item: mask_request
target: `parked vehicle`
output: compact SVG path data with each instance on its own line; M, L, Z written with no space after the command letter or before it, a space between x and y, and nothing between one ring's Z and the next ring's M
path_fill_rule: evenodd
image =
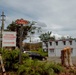
M46 60L47 58L43 56L38 53L29 51L25 51L24 53L28 54L30 58L31 59L35 59L42 60Z

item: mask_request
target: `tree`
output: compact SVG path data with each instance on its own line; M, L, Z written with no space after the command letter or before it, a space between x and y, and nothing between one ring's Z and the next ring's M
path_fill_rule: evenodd
M50 40L55 40L55 39L54 35L53 37L50 36L52 32L47 31L49 32L45 33L44 33L39 36L42 41L48 42Z
M16 31L17 32L16 45L16 46L20 47L20 43L19 45L20 39L20 28L21 28L18 24L17 25L15 21L12 21L12 23L8 25L7 29L10 31ZM27 26L23 26L22 34L23 32L22 36L22 40L26 39L26 37L28 33L29 30L30 32L30 28L32 31L32 25L34 25L33 21L32 23L28 21L28 25Z
M48 41L51 40L55 40L55 37L52 37L50 36L52 32L47 31L49 32L45 33L44 33L39 36L41 40L41 41L45 43L47 50L48 48Z

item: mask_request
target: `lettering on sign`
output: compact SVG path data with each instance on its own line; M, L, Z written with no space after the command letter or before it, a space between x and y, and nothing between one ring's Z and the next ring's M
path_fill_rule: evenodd
M2 43L3 48L5 46L16 46L16 32L3 32Z

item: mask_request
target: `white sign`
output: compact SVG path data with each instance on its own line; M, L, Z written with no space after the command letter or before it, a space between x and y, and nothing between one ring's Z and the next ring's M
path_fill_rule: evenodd
M5 31L7 32L3 32L2 35L2 45L3 47L10 46L8 47L12 46L16 46L16 32L11 32Z

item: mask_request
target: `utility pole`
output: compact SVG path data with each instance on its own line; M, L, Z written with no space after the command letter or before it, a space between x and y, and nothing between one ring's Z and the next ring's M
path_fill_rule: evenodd
M1 31L0 34L0 46L2 49L2 34L4 30L4 23L5 19L4 16L5 18L4 12L2 12L1 19L2 23L0 31ZM1 54L0 55L0 61L3 73L3 75L6 75L5 70L3 63L3 62Z
M19 59L19 64L23 63L22 62L22 42L23 30L23 26L27 26L28 22L27 20L21 19L17 19L16 22L16 24L20 26L21 27L20 30L20 46Z
M3 18L1 19L2 23L1 30L4 31L4 23L5 19L4 18L5 16L3 11L1 17Z
M4 16L5 18L4 12L2 12L1 19L2 23L1 30L1 39L0 44L1 42L1 48L2 46L2 34L4 30L4 23L5 19Z
M21 25L20 32L20 44L19 42L20 46L20 50L19 57L19 62L21 65L22 61L22 57L21 59L22 53L22 48L23 50L22 46L22 42L23 30L23 25Z

